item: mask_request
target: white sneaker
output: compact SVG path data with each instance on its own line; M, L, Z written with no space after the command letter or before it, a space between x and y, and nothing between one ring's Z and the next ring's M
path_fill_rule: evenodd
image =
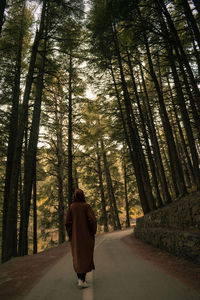
M78 279L78 287L81 288L82 288L83 282L81 279Z
M78 279L78 287L81 288L85 288L89 287L88 283L86 281L84 282L80 279Z
M82 282L82 288L86 288L90 286L88 284L85 280L85 282Z

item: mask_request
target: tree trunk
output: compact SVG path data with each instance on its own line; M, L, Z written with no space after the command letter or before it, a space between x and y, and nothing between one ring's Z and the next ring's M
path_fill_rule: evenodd
M141 75L143 88L145 96L145 101L143 101L143 105L146 111L146 118L148 123L149 131L151 139L154 155L157 167L157 172L158 170L161 185L162 189L163 197L164 201L166 204L171 202L171 199L167 184L167 182L161 156L160 151L160 149L156 133L155 125L154 124L153 117L150 104L149 97L147 90L143 72L141 64L139 65L140 69L140 73Z
M117 99L118 106L120 111L120 114L122 121L126 142L128 146L130 154L131 161L134 169L137 182L138 190L140 198L141 205L144 212L150 211L149 210L148 205L146 199L144 187L143 183L141 179L142 177L140 174L140 170L139 163L137 159L135 159L135 155L134 155L130 140L129 135L127 129L126 123L123 112L120 100L119 92L118 91L114 73L113 71L112 64L111 65L111 73L113 80L114 85Z
M181 0L181 3L183 7L185 15L189 23L190 24L195 36L199 49L200 49L200 32L199 30L195 19L190 8L190 6L187 0Z
M36 254L37 252L37 221L37 168L36 166L37 164L35 160L34 178L33 183L33 253Z
M163 159L164 167L166 164L165 171L166 177L168 180L168 186L171 190L171 194L174 194L175 192L175 188L172 189L172 185L174 188L173 182L173 178L171 175L170 177L171 173L169 162L168 159L166 152L165 145L163 142L161 135L159 131L160 126L158 126L156 123L156 127L159 127L157 130L158 140L158 142L160 146L160 150L162 157L163 155Z
M22 163L22 159L23 161L23 169L24 171L26 167L27 161L28 145L28 129L29 125L28 122L28 118L27 121L25 128L24 135L24 147L23 151L24 153L23 157L20 162L20 167ZM22 188L20 200L20 220L22 220L24 213L24 201L23 186ZM25 182L25 171L24 172L23 183ZM18 247L18 255L20 255L19 252L19 244ZM35 170L34 171L35 173Z
M167 42L166 48L168 53L168 57L171 67L177 95L177 98L182 117L182 118L186 132L189 146L192 158L193 164L193 172L195 176L195 183L198 190L200 187L200 180L199 159L195 144L195 142L190 122L190 120L186 106L184 96L179 78L175 63L171 45L170 41L168 39L169 34L163 20L162 24L163 30L165 33L166 38Z
M130 227L130 223L129 206L128 196L127 187L127 168L125 158L125 149L124 149L122 164L123 171L124 177L124 193L125 201L126 217L126 228L129 228ZM123 148L125 148L124 146L123 144Z
M24 23L24 19L25 3L23 6L21 21L21 26L19 34L19 41L18 50L16 55L15 68L15 72L13 88L12 95L12 106L10 120L9 136L7 152L6 172L5 179L4 195L3 212L2 240L2 262L6 261L8 255L15 256L17 255L17 242L16 244L17 236L17 200L18 190L15 190L14 195L13 201L10 201L11 183L11 177L13 169L14 159L14 153L16 145L17 137L18 114L20 91L21 65L22 61L22 54ZM12 231L10 232L7 231L7 223L9 219L12 224ZM11 235L13 237L8 238L7 235ZM7 238L7 244L5 241ZM13 242L10 240L13 239ZM7 249L9 246L9 250ZM18 186L18 180L17 183Z
M55 106L55 110L56 130L56 135L57 139L56 152L58 165L57 166L57 171L58 191L58 213L59 233L59 244L63 243L65 241L65 237L64 216L65 216L64 209L64 205L63 184L63 168L64 170L63 161L63 135L62 131L63 123L63 118L62 111L59 115L59 111L58 106L60 107L62 104L62 99L59 104L58 101L57 96L58 95L54 94Z
M159 15L161 25L163 33L164 33L166 42L166 47L168 54L168 58L171 65L172 70L175 84L177 90L177 94L179 98L179 103L183 98L184 105L185 107L185 102L184 95L183 95L181 83L180 84L178 73L176 69L176 63L175 65L173 50L172 46L174 43L174 47L179 65L183 78L186 89L189 99L193 117L195 122L195 125L198 130L198 134L199 134L200 126L200 119L196 106L194 97L190 89L190 86L188 80L187 75L183 66L182 59L177 48L177 46L170 37L170 34L167 27L165 23L165 21L162 15Z
M148 212L149 210L146 198L144 187L144 185L141 179L142 177L140 173L139 161L135 157L135 155L132 148L129 136L127 129L126 123L120 100L120 97L117 86L114 73L113 71L112 64L111 65L111 73L115 89L117 101L120 112L120 114L123 126L126 142L128 146L130 154L131 161L134 169L137 183L140 200L143 211L144 212Z
M165 134L168 147L168 151L170 163L171 173L174 178L173 177L173 182L175 186L175 189L177 185L177 189L174 191L176 192L176 196L182 195L186 195L188 193L187 192L182 169L180 162L178 158L177 151L174 140L171 127L167 113L166 109L162 92L155 72L154 69L148 42L147 38L146 33L147 32L143 31L143 35L146 51L151 77L152 77L154 84L158 97L160 113L163 126ZM138 11L141 21L142 23L143 21L138 7Z
M31 56L28 73L27 75L26 82L22 106L20 113L19 123L18 128L15 148L13 152L13 162L12 171L10 176L10 180L9 197L7 200L8 208L8 213L12 216L8 219L7 217L7 221L4 217L4 221L3 232L5 232L5 238L7 235L7 242L4 244L3 242L2 257L2 263L10 259L12 255L13 233L14 235L13 220L12 214L16 212L14 212L14 206L16 205L18 189L18 180L19 174L23 140L24 132L27 121L28 111L28 105L29 99L33 78L34 69L35 65L37 51L40 39L43 33L45 16L46 6L46 0L44 0L43 3L39 32L36 32L36 34L32 49ZM10 233L6 230L4 228L6 228L6 223L9 223Z
M188 59L181 42L174 24L171 17L170 13L169 13L163 0L156 0L158 7L161 7L161 10L165 16L168 25L171 32L172 37L173 41L174 48L178 59L178 56L181 61L180 63L185 65L193 90L195 97L196 104L200 111L200 91L199 89L195 78L191 67L188 61ZM180 55L179 53L180 50Z
M189 153L188 152L185 140L182 129L180 123L180 121L178 115L177 110L174 99L173 95L169 81L169 79L167 75L167 80L169 88L170 94L172 100L173 110L175 114L176 122L176 123L178 127L179 133L181 140L182 145L184 150L190 171L191 177L194 184L196 181L192 164ZM181 108L180 106L180 102L179 105L180 109ZM190 148L190 145L189 146ZM195 147L196 149L196 146Z
M179 156L180 161L181 160L184 172L185 181L186 181L188 187L191 187L191 180L189 174L187 163L185 161L185 154L184 154L181 142L179 140L176 128L176 123L172 121L174 124L173 123L174 130L173 130L175 137L176 144Z
M155 209L155 205L151 187L148 174L146 171L147 169L145 166L146 162L145 161L143 150L140 141L138 131L136 124L134 115L132 109L132 107L128 90L123 70L122 62L119 47L116 31L115 27L114 29L113 34L114 43L120 71L121 80L121 84L123 92L125 103L126 112L128 128L129 128L130 140L133 146L132 146L134 157L135 155L134 161L135 159L138 163L138 167L136 167L135 172L137 180L137 182L142 179L144 186L146 203L143 203L144 214L145 213L149 212L149 210L153 210ZM148 202L148 206L146 205Z
M190 122L190 120L185 103L185 100L182 91L180 83L176 69L175 65L172 61L171 67L172 65L172 71L176 88L178 104L182 115L182 118L186 132L189 146L192 158L193 164L193 171L195 175L195 182L197 186L198 189L200 189L200 176L199 163L199 159L195 144L195 142Z
M101 147L103 158L105 172L107 185L108 192L110 203L111 212L114 230L117 229L121 229L121 226L119 218L117 206L113 188L112 181L108 164L106 152L104 146L103 140L101 137Z
M78 189L79 187L79 179L76 165L74 163L74 183L75 189Z
M45 35L41 61L39 68L39 72L36 83L35 101L34 104L32 120L28 147L27 154L27 161L25 167L24 174L24 180L23 199L24 203L23 204L23 212L22 217L20 221L20 227L19 248L19 255L23 256L28 254L28 231L30 208L30 204L32 189L34 174L34 167L36 159L37 146L38 140L40 120L41 108L43 88L44 73L45 69L46 53L46 48L47 38L45 33Z
M69 96L68 115L68 204L69 206L72 202L73 194L74 190L73 183L73 168L72 164L73 160L72 151L72 56L70 52L69 63L69 84L68 88Z
M5 20L4 13L6 6L6 0L1 0L0 3L0 34L1 36L2 27L4 23Z
M141 125L142 131L146 146L147 155L149 163L152 176L153 184L154 188L155 188L157 204L158 207L162 207L163 205L159 189L158 182L156 174L156 170L152 155L150 146L149 142L149 138L147 133L145 125L145 121L143 113L141 106L136 83L135 78L133 71L132 65L128 51L127 50L128 63L134 91L137 104L139 112L141 123ZM148 170L145 171L148 172Z
M200 53L199 49L197 49L196 41L195 40L194 35L191 28L188 20L187 19L188 28L191 39L191 41L194 51L194 56L196 57L196 61L198 69L198 75L200 79Z
M104 190L102 174L101 163L101 159L99 151L99 145L97 141L97 166L99 181L99 187L101 195L102 214L103 223L104 227L104 232L108 232L108 224L106 208L106 203L105 199Z
M200 17L200 4L199 0L192 0L198 12L198 17Z

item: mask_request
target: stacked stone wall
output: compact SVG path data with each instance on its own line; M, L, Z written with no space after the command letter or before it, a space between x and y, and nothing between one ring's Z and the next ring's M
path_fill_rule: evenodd
M189 195L181 199L177 200L166 206L149 213L142 217L137 219L134 231L135 237L140 239L154 246L172 253L178 256L182 256L184 257L200 263L200 191Z

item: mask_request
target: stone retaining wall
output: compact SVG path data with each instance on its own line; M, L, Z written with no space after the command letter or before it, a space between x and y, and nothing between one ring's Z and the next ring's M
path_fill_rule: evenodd
M200 262L200 192L195 192L181 199L175 201L169 205L149 213L142 217L136 220L136 226L134 230L135 237L140 239L154 246L172 253L176 255L191 259L196 262Z

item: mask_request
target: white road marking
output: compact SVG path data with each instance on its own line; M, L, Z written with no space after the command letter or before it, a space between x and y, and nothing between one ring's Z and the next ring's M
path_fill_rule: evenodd
M93 300L93 271L92 271L87 274L87 279L89 286L89 287L84 289L83 292L83 300ZM105 239L105 237L101 239L100 240L95 246L95 249L101 245Z
M100 240L95 246L95 249L100 246L105 239L105 237L101 239Z
M83 300L93 300L93 270L91 273L90 271L87 275L87 280L89 284L89 287L88 288L84 288L83 293Z

